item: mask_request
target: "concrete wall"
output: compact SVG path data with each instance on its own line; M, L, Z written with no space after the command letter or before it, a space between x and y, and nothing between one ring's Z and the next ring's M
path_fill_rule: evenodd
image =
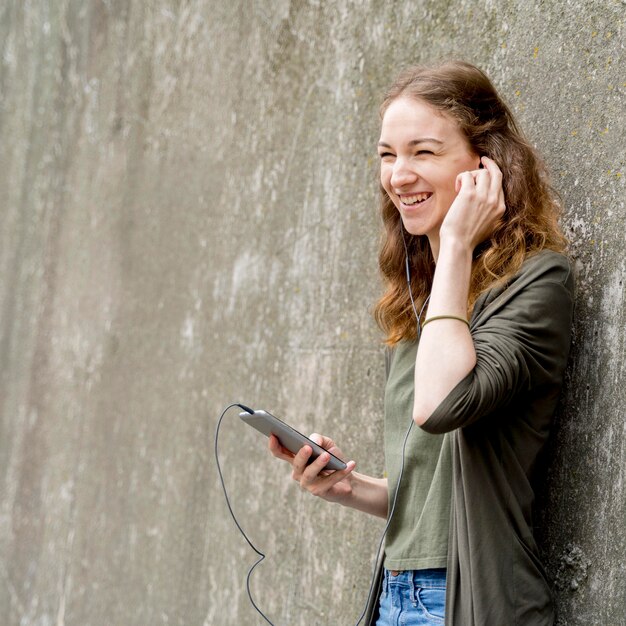
M248 604L243 579L255 557L229 519L213 460L214 429L221 408L235 400L268 409L306 430L330 433L367 473L382 472L381 421L383 366L379 335L368 313L379 289L376 262L378 231L375 145L379 95L401 65L452 54L478 63L492 76L549 162L564 200L566 224L579 274L574 347L542 501L542 543L557 592L561 625L626 624L626 504L624 290L625 74L623 0L522 1L362 0L35 1L5 0L0 13L0 616L6 626L219 625L263 623ZM235 509L255 543L270 555L252 579L255 596L276 624L354 624L365 599L379 521L308 498L265 453L261 440L232 413L226 418L220 438L221 458Z

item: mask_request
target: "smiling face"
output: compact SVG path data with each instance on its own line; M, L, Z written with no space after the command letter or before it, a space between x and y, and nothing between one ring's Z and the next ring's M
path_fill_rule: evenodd
M438 249L439 229L452 203L456 197L455 183L457 175L462 172L479 168L480 156L473 153L455 121L421 100L402 96L391 102L384 113L378 150L381 160L380 178L382 186L398 210L407 231L414 235L426 235L434 251Z

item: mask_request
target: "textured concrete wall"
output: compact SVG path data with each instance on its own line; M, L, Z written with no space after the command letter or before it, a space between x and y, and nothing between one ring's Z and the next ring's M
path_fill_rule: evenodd
M213 434L220 409L233 400L269 409L303 428L333 435L366 473L381 473L382 350L369 311L378 291L375 141L379 95L401 65L453 54L480 64L491 75L550 164L564 201L566 225L579 273L574 349L542 500L542 535L548 569L557 591L561 625L626 624L626 504L624 290L625 73L623 0L518 1L366 0L44 1L6 0L0 12L0 620L6 626L204 625L261 624L245 596L244 577L254 557L228 517L212 456ZM303 495L232 412L221 435L222 458L233 503L252 539L270 555L252 582L258 600L277 624L353 624L365 599L374 544L382 523Z

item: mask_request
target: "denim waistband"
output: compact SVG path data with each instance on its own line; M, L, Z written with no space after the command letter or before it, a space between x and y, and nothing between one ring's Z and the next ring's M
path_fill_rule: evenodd
M400 571L396 576L392 575L389 570L385 569L384 574L383 587L385 591L389 584L404 586L415 588L440 588L446 586L446 568L430 568L432 569L410 570Z

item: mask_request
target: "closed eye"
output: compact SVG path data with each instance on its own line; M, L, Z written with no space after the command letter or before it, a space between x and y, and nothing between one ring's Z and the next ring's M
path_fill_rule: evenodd
M394 156L392 153L388 152L382 152L378 154L381 159L384 158L388 157L392 157Z
M424 154L431 155L435 154L431 151L427 150L421 150L416 153L418 155Z

